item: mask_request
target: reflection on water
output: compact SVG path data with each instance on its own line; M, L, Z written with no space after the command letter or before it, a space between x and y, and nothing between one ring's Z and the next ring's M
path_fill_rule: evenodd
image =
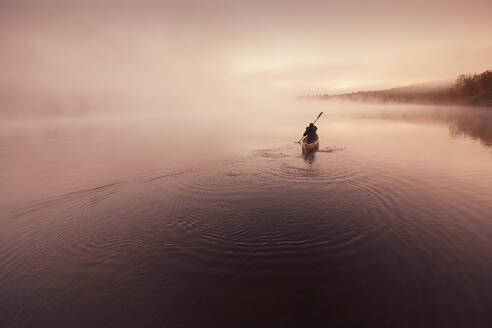
M458 136L463 134L475 139L479 139L482 144L489 147L492 146L492 110L475 110L470 113L460 113L452 119L448 121L451 135Z
M292 137L305 122L286 122L284 129L260 128L250 133L239 129L228 131L228 138L210 133L209 127L194 125L196 135L173 137L178 132L164 120L90 123L65 122L56 134L43 132L60 128L52 122L46 127L18 125L4 134L0 146L2 198L0 205L0 327L50 326L158 327L235 326L310 326L419 327L428 325L448 327L489 326L488 314L492 303L492 220L492 159L489 150L467 138L479 138L482 144L490 145L489 113L480 111L477 120L458 110L426 111L422 109L406 111L396 108L377 113L354 110L351 117L334 114L319 122L320 149L304 155L299 145L292 143ZM448 127L466 135L465 139L450 138Z
M377 109L372 112L364 111L357 116L395 120L399 120L409 122L438 122L448 124L451 136L460 136L464 135L473 139L478 139L484 146L492 146L492 140L492 109L488 108L462 107L455 107L445 108L439 107L435 108L431 107L427 108L414 107L410 108L402 107L404 108L382 109Z
M306 152L302 152L302 155L305 161L306 162L310 164L314 163L315 159L315 155L316 151L310 151Z
M321 149L320 149L319 145L313 149L309 150L302 149L302 158L303 156L305 162L311 164L313 164L315 160L317 151L318 152L325 153L330 153L338 151L341 151L345 148L335 146L325 147Z
M319 149L319 145L318 143L315 147L308 149L307 149L304 147L302 147L302 155L305 161L306 162L311 164L314 163L316 153Z

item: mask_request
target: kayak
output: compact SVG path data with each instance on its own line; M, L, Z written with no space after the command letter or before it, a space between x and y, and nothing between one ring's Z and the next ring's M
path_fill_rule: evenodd
M303 152L309 152L318 150L319 146L319 139L317 135L316 136L316 140L312 142L308 143L307 140L307 136L302 139L301 143Z

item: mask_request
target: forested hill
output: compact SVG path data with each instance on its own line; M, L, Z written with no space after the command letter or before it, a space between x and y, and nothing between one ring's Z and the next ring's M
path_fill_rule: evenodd
M317 95L300 97L305 99L340 100L376 103L413 103L418 104L469 105L492 106L492 71L488 70L480 74L463 74L459 76L454 84L442 85L417 85L374 91L363 91L334 95Z

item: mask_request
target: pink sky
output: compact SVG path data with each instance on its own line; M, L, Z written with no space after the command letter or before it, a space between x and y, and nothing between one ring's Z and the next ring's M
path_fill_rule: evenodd
M364 89L383 88L428 81L453 79L460 73L479 72L492 68L492 0L458 1L454 0L420 1L150 1L2 0L0 4L0 44L2 51L0 66L0 90L2 97L14 90L34 96L59 94L69 97L88 93L98 95L133 95L133 100L182 99L191 93L196 97L281 94L294 96L306 93L322 92L331 93Z

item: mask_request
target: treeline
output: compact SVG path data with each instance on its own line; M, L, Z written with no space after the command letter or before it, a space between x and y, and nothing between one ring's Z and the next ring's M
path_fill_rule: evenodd
M376 103L405 103L428 104L454 104L469 105L492 106L492 71L488 70L480 74L463 74L458 77L454 85L440 86L429 86L419 85L374 91L364 91L335 95L317 95L300 97L309 99L313 98L327 100L341 100Z
M462 74L457 78L455 88L464 96L466 101L472 104L483 105L492 105L492 71L486 71L481 74Z

